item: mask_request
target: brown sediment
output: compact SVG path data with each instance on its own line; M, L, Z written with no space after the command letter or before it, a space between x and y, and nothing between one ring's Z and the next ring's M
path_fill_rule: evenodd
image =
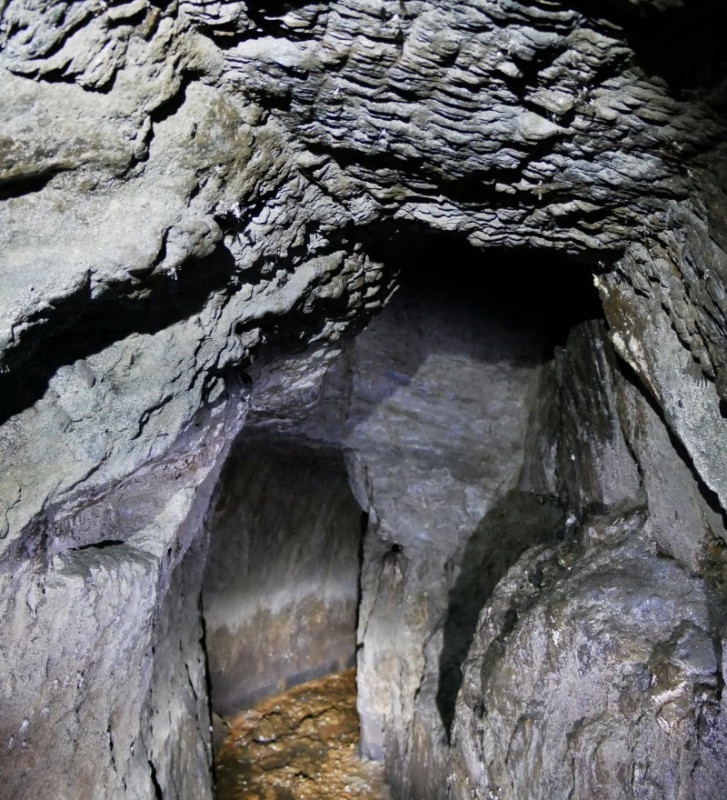
M254 708L228 719L229 732L216 753L216 800L378 800L390 800L380 764L362 760L358 755L358 736L359 720L355 705L356 695L355 669L351 669L306 683L258 703Z

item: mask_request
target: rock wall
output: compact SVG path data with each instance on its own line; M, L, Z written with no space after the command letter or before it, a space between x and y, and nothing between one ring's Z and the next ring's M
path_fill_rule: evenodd
M724 595L709 552L726 531L722 517L714 512L671 443L662 422L643 393L619 371L596 327L576 329L562 358L563 412L580 411L576 425L565 423L561 444L570 471L559 471L579 519L573 532L561 545L531 548L497 587L482 612L466 665L453 734L450 798L637 797L641 798L722 797L727 791L727 775L723 764L727 727L722 690L722 657L726 632ZM572 381L578 371L598 369L600 381Z
M362 754L385 762L388 779L399 797L441 797L446 783L449 733L462 663L473 636L479 610L502 575L527 547L561 533L564 517L557 495L552 425L545 418L552 409L540 398L552 397L552 347L562 325L547 324L536 309L545 294L537 291L515 293L518 277L500 278L483 291L467 275L480 256L471 248L456 248L435 239L397 255L405 281L388 306L331 366L316 377L312 370L295 370L288 359L267 372L267 381L254 381L247 425L256 437L283 429L290 442L325 445L345 454L352 488L368 515L359 585L357 682ZM449 287L433 280L423 253L441 250L456 258L451 271L461 282ZM239 492L248 491L256 508L264 506L249 478L241 480ZM520 262L520 274L538 271L538 260ZM286 657L283 647L266 666ZM585 308L591 308L587 293L581 297ZM292 508L285 517L296 526ZM278 495L266 477L272 497Z
M453 698L441 682L443 660L452 659L455 673L459 666L455 630L445 622L456 616L452 598L464 559L470 557L485 520L516 486L523 461L529 408L544 355L538 329L506 330L499 319L483 315L480 303L447 296L445 291L431 296L403 288L386 311L356 340L350 415L352 430L345 442L353 481L369 510L369 526L364 541L359 622L358 697L363 755L385 761L388 779L398 796L433 797L444 783L447 755L445 721ZM504 551L518 545L512 541L503 544ZM501 563L489 565L495 574Z
M2 760L3 790L11 798L35 798L52 788L58 798L94 800L100 796L146 798L166 796L212 797L211 758L205 667L198 604L203 559L199 532L231 439L240 430L245 411L237 399L228 398L197 418L196 423L164 457L100 496L87 497L83 503L59 509L36 524L33 550L17 550L9 556L2 579L2 733L5 746Z
M662 654L676 676L686 722L657 729L703 754L698 766L656 734L657 700L634 699L645 720L632 739L616 734L610 756L638 740L660 749L653 786L679 785L683 797L721 791L703 744L692 737L694 718L708 719L722 667L678 655L687 632L700 654L705 636L721 637L722 510L727 506L725 419L725 67L718 7L708 3L481 0L342 0L292 3L125 0L6 1L0 7L0 566L2 777L10 797L36 797L53 784L66 797L203 797L209 780L197 776L207 756L198 642L199 615L179 595L197 593L202 570L186 565L185 555L204 552L202 518L227 451L239 431L252 388L255 426L298 427L319 400L321 380L339 381L330 365L344 341L383 307L398 279L387 258L393 240L414 242L427 231L445 232L482 250L539 248L569 255L597 279L615 350L632 372L608 387L605 355L588 365L543 370L539 385L557 392L565 414L555 470L528 456L508 487L530 492L558 484L569 514L575 574L590 575L608 548L615 548L613 619L627 609L628 581L620 576L642 561L659 605L678 589L690 610L681 634L648 620L617 635L653 644L652 679ZM351 461L358 500L383 509L372 521L366 565L408 528L377 488L377 473L368 485ZM515 574L503 586L532 599L532 632L551 630L537 612L551 595L587 604L588 592L563 575L533 592ZM552 404L545 402L514 438L548 461ZM390 733L399 766L417 705L407 688L400 726ZM467 760L458 776L494 793L503 766L495 758L491 775ZM492 637L508 652L483 613L472 664ZM605 451L578 447L586 413ZM630 776L603 780L617 794L642 779L636 766ZM603 389L591 399L571 387L581 373ZM576 637L579 622L565 608L554 627ZM470 269L487 282L499 268L485 257ZM605 402L616 410L624 444L611 437L616 418L593 411ZM594 667L593 680L622 661L617 653ZM546 266L551 286L567 294L570 283ZM469 688L459 724L464 732L475 701ZM535 771L531 790L546 793L550 777ZM672 558L671 572L657 569L654 551ZM536 685L555 703L559 695L548 682ZM579 775L573 793L596 791ZM572 724L568 705L552 718ZM434 687L423 684L418 697L435 698ZM442 282L457 281L443 260ZM637 662L625 654L619 676ZM721 736L719 720L700 724ZM184 693L155 690L159 681Z
M362 512L351 493L342 456L331 448L307 446L292 438L257 438L242 435L229 459L219 485L210 522L210 545L202 591L212 707L221 716L250 706L253 702L298 683L354 665L356 656L356 626L358 606Z

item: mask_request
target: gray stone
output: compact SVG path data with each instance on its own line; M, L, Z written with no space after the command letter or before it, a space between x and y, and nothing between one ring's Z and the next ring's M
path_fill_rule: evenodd
M590 324L575 328L559 361L569 367L561 370L562 445L568 454L557 474L569 499L568 536L560 546L529 549L496 588L481 615L465 667L454 723L449 798L640 797L722 797L727 789L727 777L722 764L727 725L721 694L721 654L725 632L724 596L713 571L721 559L708 552L723 535L724 525L648 400L617 366L601 325ZM598 370L598 380L587 380L583 370Z
M726 724L720 689L720 651L713 620L723 618L723 608L702 580L692 576L675 561L661 556L643 530L643 517L636 516L592 523L575 539L557 549L537 548L530 551L498 586L482 616L466 668L454 730L451 798L637 797L641 798L722 797L727 790L727 777L722 766Z
M160 792L200 798L211 797L209 720L198 601L203 563L198 533L232 437L240 430L245 407L233 396L201 416L163 459L118 488L46 520L33 551L20 552L2 573L2 726L4 791L12 798L35 798L53 784L56 797L77 800L102 796L156 798ZM83 536L76 542L63 533L75 529L74 510ZM156 491L151 495L138 489L151 481ZM96 541L90 541L90 526L96 531Z
M591 642L595 699L608 669L625 681L642 642L674 678L674 700L650 689L633 703L645 716L629 734L632 717L600 714L570 743L578 754L594 753L604 724L603 776L574 773L554 754L552 786L517 743L529 741L524 721L511 752L514 781L528 774L532 796L553 796L571 780L574 796L620 796L630 784L610 768L619 760L634 764L633 785L658 797L678 786L684 797L723 796L717 765L724 748L705 636L721 647L726 433L727 248L722 8L671 0L624 1L588 9L581 2L339 0L299 3L6 0L0 7L0 618L2 777L10 797L38 797L54 785L59 797L202 797L210 789L196 604L209 498L251 392L251 428L309 438L345 452L354 495L370 513L362 576L360 696L366 752L384 754L402 793L437 796L446 777L447 737L436 702L448 604L470 544L488 564L470 600L477 606L523 546L560 531L555 496L564 504L574 570L536 591L514 570L490 602L512 590L514 608L533 601L528 623L510 632L536 657L535 632L581 635L576 609L592 610L586 585L599 564L613 587L612 603L596 613L597 630L617 637L615 655ZM447 234L484 252L470 271L489 287L492 249L565 254L596 275L614 348L633 370L629 385L599 337L590 332L551 364L498 361L507 347L492 326L472 327L473 349L459 359L430 304L417 345L384 320L352 347L349 340L383 308L400 279L389 261L427 233ZM689 625L641 614L622 622L641 561L658 610L683 599ZM456 778L480 787L500 785L501 762L463 761ZM530 675L553 719L572 724L558 686ZM439 263L440 287L458 283L453 252ZM543 258L550 285L569 296L572 282ZM491 522L506 526L511 547L493 551ZM540 612L550 593L564 600L552 625ZM501 691L511 656L507 646L491 677ZM377 362L382 340L395 342L389 374ZM476 706L477 679L471 678L460 728ZM474 664L490 635L482 626L471 652ZM549 729L542 738L563 755L563 739ZM692 722L702 712L705 735L695 741ZM449 398L450 367L463 369ZM577 681L565 653L563 680Z

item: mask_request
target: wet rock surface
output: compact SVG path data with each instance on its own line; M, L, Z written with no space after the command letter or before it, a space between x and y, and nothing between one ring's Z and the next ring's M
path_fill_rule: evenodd
M557 537L565 518L553 483L554 461L539 452L553 447L552 432L543 420L530 418L535 395L543 389L554 340L563 332L546 323L537 305L547 291L516 299L513 277L503 277L492 283L503 292L499 300L466 279L466 264L478 258L472 248L454 248L446 241L446 252L462 260L451 267L462 283L445 290L430 281L414 250L404 261L412 274L384 311L322 375L292 380L287 362L279 367L283 374L255 386L247 426L259 436L283 428L291 441L323 442L344 452L353 492L369 516L362 547L357 644L358 701L363 755L385 762L387 780L399 797L437 797L444 791L448 766L447 739L463 660L470 644L480 608L509 566L532 544Z
M358 755L358 718L355 699L356 690L355 669L309 682L259 703L251 710L226 719L227 733L216 754L216 800L392 800L383 782L383 771L380 764L362 760Z
M720 665L724 616L723 607L706 584L663 555L643 532L644 518L636 517L591 522L573 542L554 550L536 548L528 553L499 585L482 616L466 666L453 737L454 765L449 797L465 800L496 797L506 800L559 797L630 798L725 797L727 780L723 762L727 728L721 697L722 675Z
M198 592L205 551L204 517L220 470L251 402L253 425L308 435L346 450L356 499L373 513L365 550L361 676L383 681L363 740L417 796L435 796L443 786L447 736L437 701L442 647L448 607L472 533L475 562L500 535L480 522L521 491L565 509L565 534L574 537L643 515L617 558L650 576L657 605L670 602L652 551L674 560L673 587L689 606L704 585L717 594L692 620L696 654L707 631L720 650L727 481L727 207L725 59L719 3L668 0L586 3L581 0L343 0L284 3L198 0L8 0L0 5L0 284L0 760L4 790L13 798L37 798L53 787L64 800L111 796L148 799L175 792L185 800L210 797ZM410 426L391 423L413 403L424 417L448 386L440 328L420 323L439 359L401 354L388 375L363 358L358 374L366 396L353 416L335 389L352 386L347 340L384 307L399 279L392 255L434 232L474 245L483 257L467 269L488 287L505 268L492 252L548 251L575 257L581 274L596 278L615 352L631 369L628 379L592 332L554 364L519 375L540 408L532 409L508 381L520 368L490 366L505 403L484 402L474 373L459 397L484 411L507 463L486 465L484 483L473 477L473 459L490 433L451 410L422 453ZM598 790L611 798L675 785L684 797L725 794L708 766L722 736L710 669L674 655L678 722L665 744L652 724L660 709L641 698L597 718L614 730ZM628 593L616 569L613 603L600 628L629 643L682 652L680 618L671 634L643 616L639 635L619 628ZM634 751L642 732L659 752L650 785L639 765L626 778L610 769L619 747ZM525 750L513 746L511 767L546 797L549 785ZM513 584L538 607L562 589L585 603L575 576L533 595L524 580ZM441 286L459 285L454 252L433 254ZM494 793L494 778L467 760L456 779ZM504 571L531 539L510 527L514 550L492 557ZM569 299L574 281L544 262L549 285ZM533 631L578 630L566 607L554 629L533 613ZM536 682L556 720L560 686ZM616 676L635 660L626 652L606 662ZM304 420L321 405L331 413L314 431ZM471 595L486 603L484 584L496 583L492 566ZM596 792L596 784L571 776L574 794ZM452 524L441 516L434 498L452 499ZM700 713L705 734L697 743L688 731ZM426 764L421 785L411 784L412 763ZM582 552L573 569L586 575L593 561ZM493 676L518 654L505 648ZM522 631L523 652L543 653ZM472 730L468 704L458 730ZM689 687L706 675L703 695ZM406 369L423 367L419 384Z

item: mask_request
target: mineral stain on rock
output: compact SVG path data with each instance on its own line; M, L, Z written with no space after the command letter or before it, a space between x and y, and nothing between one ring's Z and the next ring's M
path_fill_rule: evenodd
M223 800L391 800L383 779L382 765L358 757L358 739L359 719L356 710L356 687L355 670L351 669L303 684L260 702L252 709L242 712L228 720L229 732L216 753L216 798Z

